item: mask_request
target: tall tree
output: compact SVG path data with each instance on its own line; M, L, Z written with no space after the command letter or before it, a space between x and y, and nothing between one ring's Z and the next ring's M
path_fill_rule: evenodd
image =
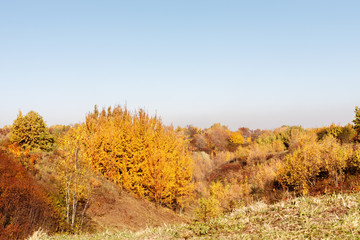
M356 130L359 135L360 133L360 108L356 106L355 109L355 119L353 121L355 130Z
M78 204L80 200L85 200L87 203L91 193L90 181L91 173L91 162L85 151L84 126L80 125L69 130L59 141L60 149L63 153L63 157L57 163L57 169L60 179L60 186L65 198L66 218L67 223L71 224L74 228L78 218Z

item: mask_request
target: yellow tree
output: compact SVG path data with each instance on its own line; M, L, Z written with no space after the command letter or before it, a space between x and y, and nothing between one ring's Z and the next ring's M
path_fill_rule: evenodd
M171 139L173 139L173 143L175 147L173 153L173 157L175 176L175 182L174 197L173 201L174 207L180 211L180 214L187 201L192 200L192 195L195 188L195 184L193 182L193 175L194 161L190 154L188 149L188 145L185 140L180 138L176 139L172 136ZM175 134L172 131L171 134Z
M340 182L344 180L344 171L347 166L349 158L353 155L353 151L351 147L347 145L341 145L337 139L333 136L329 135L319 142L311 138L306 142L303 143L296 149L286 157L277 174L280 181L286 185L302 191L305 194L318 183L316 182L321 179L319 175L321 172L327 174L327 179L337 187Z
M244 139L241 133L239 132L232 132L230 135L229 141L233 144L238 145L240 145L244 143Z
M170 138L167 136L163 127L159 123L153 133L154 135L153 141L150 142L150 146L148 149L149 154L147 159L145 159L144 166L144 177L143 181L148 193L149 198L154 201L158 205L171 205L173 197L173 190L175 187L175 175L173 159L171 159L173 151L173 145Z
M95 107L95 111L87 116L85 126L87 156L91 157L94 168L110 180L118 184L127 190L135 193L140 197L145 197L153 201L158 205L176 206L181 205L185 202L185 198L191 194L193 187L191 182L192 176L192 159L185 149L185 143L178 140L173 129L164 127L157 116L151 117L141 109L132 114L125 108L116 107L113 109L104 110L100 113Z
M181 211L187 199L191 196L194 189L194 185L192 182L193 160L187 150L187 146L184 140L180 138L177 138L175 132L172 127L166 128L156 119L152 119L152 124L153 128L151 132L150 142L148 142L147 157L143 163L142 167L143 175L143 184L145 187L148 197L158 205L164 205L178 209Z
M84 148L85 137L84 130L84 125L80 125L69 130L60 140L60 149L62 150L63 156L57 163L57 168L60 180L61 189L65 197L66 217L66 221L73 227L75 227L77 216L77 209L79 201L83 199L88 200L91 189L90 185L91 169L91 163L87 154Z

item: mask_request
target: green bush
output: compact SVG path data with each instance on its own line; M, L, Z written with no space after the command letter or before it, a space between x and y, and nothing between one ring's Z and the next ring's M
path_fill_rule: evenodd
M54 137L50 134L45 122L41 116L37 113L33 111L28 112L24 117L20 111L18 115L11 128L10 142L17 143L22 149L31 150L51 151L54 146Z

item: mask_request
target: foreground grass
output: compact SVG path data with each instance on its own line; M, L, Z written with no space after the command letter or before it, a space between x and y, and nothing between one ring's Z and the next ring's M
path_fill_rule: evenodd
M165 226L160 228L149 228L139 232L112 232L108 231L95 234L71 235L62 235L48 236L39 232L36 239L50 239L54 240L73 239L83 240L94 239L106 239L110 240L115 239L360 239L360 194L350 194L348 195L332 195L317 197L303 197L271 205L267 205L263 203L259 202L250 206L239 209L229 215L214 219L206 223L197 222L192 224L184 225Z

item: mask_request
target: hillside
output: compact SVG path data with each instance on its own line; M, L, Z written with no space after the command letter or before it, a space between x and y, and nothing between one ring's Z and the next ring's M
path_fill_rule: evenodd
M104 182L104 185L96 190L93 195L89 207L86 212L87 215L95 225L95 229L102 230L106 229L129 230L136 231L150 226L152 227L161 226L166 223L169 224L184 222L182 218L169 209L161 207L157 207L152 203L143 199L136 198L136 196L120 189L115 184L108 182Z
M0 223L5 225L0 227L0 240L7 239L21 239L32 234L35 230L41 228L51 232L55 231L58 224L62 219L60 211L57 211L52 203L61 201L61 196L58 191L58 182L55 170L55 162L59 160L56 154L32 154L28 157L21 156L19 158L12 156L3 146L0 150L0 201ZM91 182L93 190L85 209L84 230L91 232L98 231L103 231L107 229L137 231L149 227L154 227L161 226L165 224L173 224L185 222L185 218L176 214L172 210L162 207L157 207L151 202L140 198L135 195L124 190L120 187L101 176L92 175ZM29 165L29 159L35 159L33 163ZM84 212L83 204L79 211ZM26 164L26 168L20 163ZM61 226L64 230L67 226ZM26 228L25 232L22 227Z
M210 221L206 223L195 222L194 224L166 226L159 228L150 228L137 232L115 232L107 231L95 234L73 235L62 235L48 236L42 232L35 233L39 239L50 239L54 240L61 239L77 239L81 240L92 239L310 239L358 239L360 236L360 194L340 194L336 195L327 195L319 197L302 197L269 205L259 202L253 204L247 207L240 208L225 216Z
M89 196L85 214L86 229L90 231L100 231L105 229L128 230L136 231L145 228L149 226L154 227L163 225L165 223L178 223L186 221L168 208L156 207L152 202L139 198L134 194L124 190L119 186L109 181L102 176L94 174L90 179L90 183L92 188L92 192ZM47 186L47 192L57 192L53 189L59 185L55 171L58 158L55 153L39 158L34 166L38 183L43 186ZM81 206L81 212L84 210Z

